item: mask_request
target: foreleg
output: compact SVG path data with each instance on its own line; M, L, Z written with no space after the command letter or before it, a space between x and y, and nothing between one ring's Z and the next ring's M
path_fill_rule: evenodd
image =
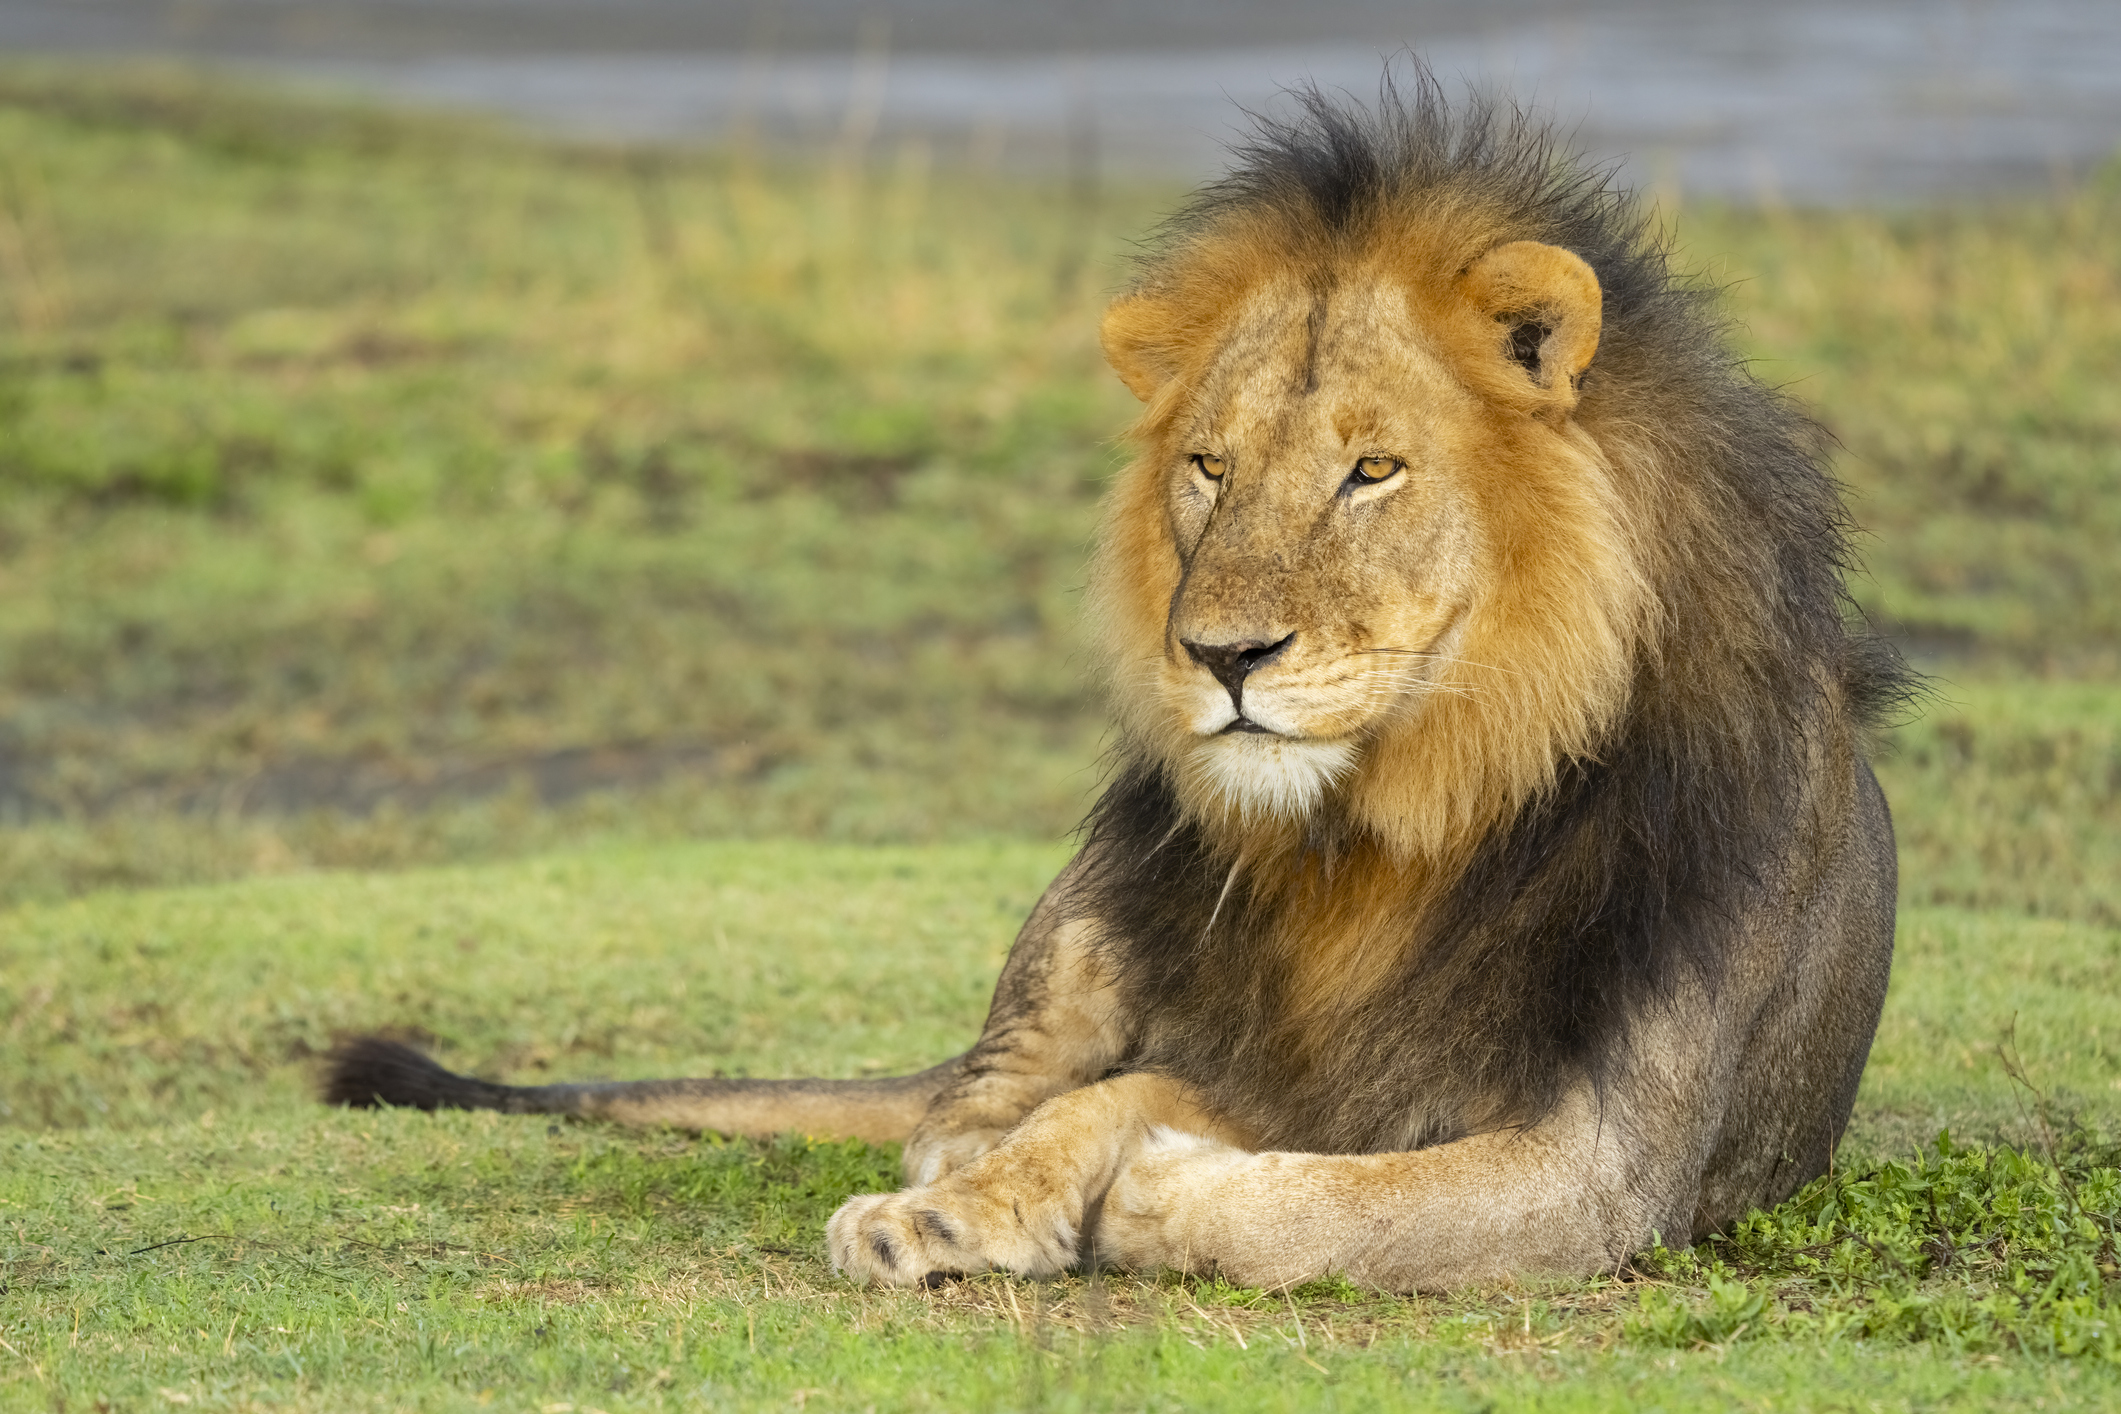
M1363 1286L1399 1291L1445 1291L1541 1276L1579 1277L1616 1268L1660 1233L1686 1242L1693 1197L1684 1169L1645 1149L1608 1122L1601 1134L1594 1103L1586 1092L1566 1100L1558 1113L1530 1128L1479 1135L1421 1151L1373 1155L1256 1153L1175 1130L1160 1130L1143 1143L1106 1194L1094 1238L1098 1261L1132 1269L1217 1273L1241 1285L1272 1288L1336 1275Z
M1123 1058L1130 1034L1116 988L1105 974L1096 947L1095 920L1068 915L1068 889L1079 862L1057 880L1021 933L998 982L990 1013L977 1044L960 1061L905 1145L903 1170L909 1183L931 1183L989 1151L1042 1102L1098 1080Z

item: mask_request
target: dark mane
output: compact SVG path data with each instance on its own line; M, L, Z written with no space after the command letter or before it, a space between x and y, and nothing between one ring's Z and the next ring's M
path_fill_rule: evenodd
M1184 816L1162 767L1120 742L1117 776L1086 822L1089 889L1109 960L1137 1014L1158 1018L1132 1063L1182 1073L1235 1113L1268 1125L1267 1145L1330 1151L1387 1150L1443 1141L1473 1125L1536 1119L1575 1074L1602 1075L1632 1018L1688 980L1715 988L1732 931L1835 727L1870 728L1912 696L1915 681L1894 650L1865 629L1842 588L1852 560L1842 494L1826 468L1830 438L1789 400L1754 379L1730 351L1713 292L1674 274L1669 254L1629 194L1564 156L1548 131L1519 111L1476 97L1455 112L1420 65L1368 110L1299 90L1294 119L1260 120L1232 170L1173 217L1142 258L1144 283L1184 260L1195 237L1262 214L1344 247L1373 239L1398 212L1466 207L1505 236L1567 247L1593 267L1603 292L1603 333L1576 418L1596 439L1617 428L1658 442L1692 495L1664 515L1652 578L1664 621L1655 647L1637 656L1628 707L1593 754L1561 763L1557 784L1485 837L1439 904L1398 906L1405 951L1385 984L1349 1001L1331 1036L1287 1044L1288 961L1273 942L1278 924L1310 895L1246 873L1231 850ZM1365 855L1353 826L1317 824L1307 855L1267 865L1347 888Z

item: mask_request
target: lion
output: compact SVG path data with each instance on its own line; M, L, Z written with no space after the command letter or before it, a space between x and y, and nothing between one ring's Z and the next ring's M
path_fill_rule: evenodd
M902 1143L906 1189L851 1198L827 1225L831 1263L854 1281L904 1285L994 1269L1038 1278L1080 1266L1181 1270L1263 1288L1329 1277L1393 1291L1441 1291L1610 1272L1658 1240L1697 1239L1825 1172L1849 1116L1888 984L1897 869L1890 813L1865 757L1870 734L1914 680L1848 605L1849 527L1820 428L1735 361L1707 291L1681 278L1628 195L1565 159L1536 122L1479 96L1454 109L1421 70L1368 107L1303 92L1161 231L1101 324L1108 362L1144 406L1101 522L1088 600L1115 717L1115 766L1074 856L1022 926L974 1047L919 1075L868 1081L683 1080L516 1088L451 1074L412 1050L372 1038L341 1049L326 1094L336 1103L487 1107L757 1135L793 1130Z

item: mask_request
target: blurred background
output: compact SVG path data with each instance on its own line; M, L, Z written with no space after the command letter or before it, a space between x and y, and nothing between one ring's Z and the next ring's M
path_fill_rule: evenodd
M1411 48L1441 75L1500 89L1547 111L1584 151L1614 161L1635 184L1743 200L1851 203L2047 189L2106 161L2121 130L2121 9L2095 0L1853 0L1849 3L1637 0L1178 0L1056 0L1034 5L982 0L179 0L14 0L0 16L0 47L86 54L179 56L226 70L309 80L353 92L511 115L540 130L582 139L764 145L786 153L914 142L979 169L1073 170L1196 180L1213 172L1246 111L1269 111L1292 82L1372 93L1382 54Z
M1835 433L1868 568L1854 596L1939 682L1932 705L1893 736L1882 767L1901 822L1908 898L2121 924L2121 122L2121 7L2110 3L1568 4L1556 0L1093 3L581 0L9 0L0 31L0 900L327 866L380 867L521 853L585 839L743 835L870 840L1062 835L1095 793L1102 728L1074 622L1095 504L1134 404L1098 361L1094 322L1138 238L1290 82L1374 93L1383 56L1411 48L1446 81L1510 92L1654 208L1690 278L1725 287L1739 354L1813 407Z

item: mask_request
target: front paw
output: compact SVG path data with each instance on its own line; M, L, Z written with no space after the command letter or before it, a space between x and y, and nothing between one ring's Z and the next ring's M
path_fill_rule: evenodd
M1000 1269L1035 1278L1057 1274L1075 1263L1079 1229L1058 1204L983 1192L964 1182L943 1182L885 1195L861 1195L849 1200L830 1219L826 1233L833 1268L856 1282L906 1286L930 1282L932 1278Z

